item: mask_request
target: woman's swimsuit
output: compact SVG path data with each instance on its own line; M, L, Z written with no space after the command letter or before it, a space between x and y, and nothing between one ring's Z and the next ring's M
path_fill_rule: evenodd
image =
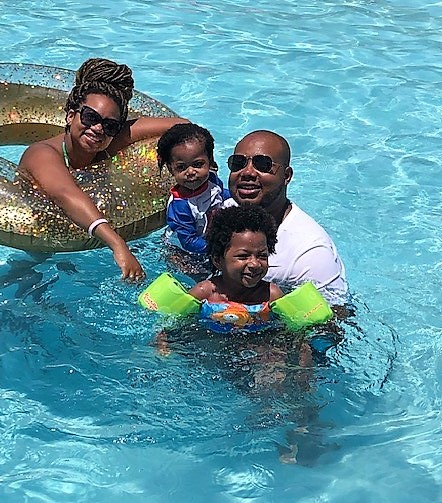
M212 303L204 299L200 311L200 317L211 330L222 333L226 333L234 331L243 330L255 332L267 328L272 319L271 312L268 302L254 305L248 305L229 301Z

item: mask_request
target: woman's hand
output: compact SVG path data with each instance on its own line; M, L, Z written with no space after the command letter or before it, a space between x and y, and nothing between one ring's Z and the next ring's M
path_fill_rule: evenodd
M120 268L122 273L122 278L123 280L127 279L131 281L137 281L141 280L145 278L145 274L140 264L133 254L130 251L125 243L123 247L123 245L113 250L114 259L117 264Z
M120 268L122 273L122 280L137 281L145 279L145 274L139 262L131 252L123 238L116 233L114 229L107 222L99 225L94 232L94 236L100 239L108 245L113 252L114 260Z

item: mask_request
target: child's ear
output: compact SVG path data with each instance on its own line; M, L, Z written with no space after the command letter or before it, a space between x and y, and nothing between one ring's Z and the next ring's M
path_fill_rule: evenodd
M221 266L221 259L222 258L213 256L210 258L213 265L217 270L219 270L221 269L220 264Z

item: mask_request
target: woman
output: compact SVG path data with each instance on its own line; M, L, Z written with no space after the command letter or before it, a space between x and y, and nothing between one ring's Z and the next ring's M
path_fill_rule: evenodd
M131 68L106 59L94 58L83 63L76 74L76 82L69 95L65 106L66 116L66 125L65 132L52 138L35 143L25 150L19 164L19 172L34 183L58 205L72 221L103 241L112 249L115 261L121 270L123 279L137 280L144 277L143 269L124 241L112 228L89 197L79 188L70 172L71 169L80 169L114 155L122 149L139 140L159 136L176 123L189 121L181 118L158 118L142 117L127 121L128 103L132 96L134 85Z

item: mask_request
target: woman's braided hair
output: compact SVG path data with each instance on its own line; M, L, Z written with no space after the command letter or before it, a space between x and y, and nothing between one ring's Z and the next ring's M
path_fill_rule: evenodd
M128 113L128 103L133 96L134 82L131 69L126 65L122 64L118 64L110 60L101 58L92 58L83 63L76 73L75 85L68 96L65 108L66 114L71 110L78 110L81 105L89 94L98 94L107 96L114 100L118 106L120 111L120 118L121 122L126 121Z

